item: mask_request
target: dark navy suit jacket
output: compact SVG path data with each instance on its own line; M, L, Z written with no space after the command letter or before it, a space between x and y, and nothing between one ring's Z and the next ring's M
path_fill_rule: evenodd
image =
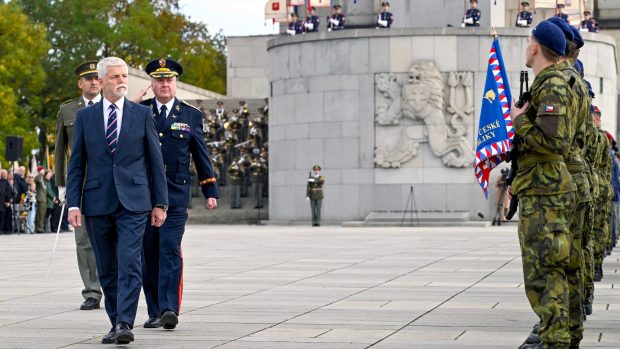
M126 210L135 212L150 211L155 204L168 205L168 196L162 156L151 109L125 99L123 109L121 128L116 151L113 156L105 139L103 103L100 102L78 111L75 126L74 136L67 178L67 207L81 207L83 214L87 216L98 216L112 214L118 207L119 201Z

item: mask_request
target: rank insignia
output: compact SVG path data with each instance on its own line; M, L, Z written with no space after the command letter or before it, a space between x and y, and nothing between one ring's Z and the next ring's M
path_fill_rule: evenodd
M165 67L166 65L166 60L162 58L162 59L159 60L159 64L161 68Z
M175 109L178 111L180 111L180 106L178 105L177 104Z

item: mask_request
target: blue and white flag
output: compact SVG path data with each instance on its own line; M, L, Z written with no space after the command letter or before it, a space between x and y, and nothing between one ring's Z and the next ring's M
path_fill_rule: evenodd
M499 40L497 36L493 41L489 58L485 87L483 94L479 126L477 134L476 150L474 163L475 175L487 198L488 194L489 179L491 170L504 160L511 147L514 136L514 131L510 114L510 107L512 99L508 80L501 53Z

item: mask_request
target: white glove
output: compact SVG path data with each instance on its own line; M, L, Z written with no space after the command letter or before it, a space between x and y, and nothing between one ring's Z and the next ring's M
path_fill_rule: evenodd
M330 18L330 22L335 26L339 26L340 22L339 20L332 18Z
M314 27L313 23L305 23L305 27L309 30L313 30L314 28Z
M287 30L288 35L296 35L296 31L294 30Z
M380 20L379 18L378 23L379 25L383 27L387 27L388 25L388 21L386 20Z
M66 187L64 186L60 186L58 187L59 195L59 199L63 205L66 201Z
M464 19L464 23L469 24L474 24L474 22L473 18L469 17L471 18L466 18Z
M527 22L527 20L519 19L517 22L518 26L525 27L528 25Z

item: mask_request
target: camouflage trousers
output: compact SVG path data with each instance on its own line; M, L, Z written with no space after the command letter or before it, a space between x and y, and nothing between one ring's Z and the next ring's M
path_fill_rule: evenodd
M572 236L570 229L575 211L577 195L573 192L554 195L519 195L519 206L520 218L518 228L522 259L526 295L532 308L540 320L539 335L545 348L569 348L571 337L569 326L569 286L567 278L567 270L570 264Z
M596 199L592 200L594 201L588 203L588 207L585 215L585 219L583 231L583 247L584 265L583 276L584 288L583 301L590 298L593 294L594 290L594 245L595 241L594 236L594 211Z
M566 273L568 285L569 305L569 326L571 337L571 345L577 345L583 337L583 307L585 284L584 240L586 224L585 220L588 214L589 208L591 202L581 202L576 205L575 213L571 221L570 230L572 237L569 262Z
M597 199L595 207L594 216L593 238L594 240L593 245L594 249L593 254L595 267L602 265L605 255L605 248L608 246L611 239L610 229L611 209L611 201L601 190L601 194Z

